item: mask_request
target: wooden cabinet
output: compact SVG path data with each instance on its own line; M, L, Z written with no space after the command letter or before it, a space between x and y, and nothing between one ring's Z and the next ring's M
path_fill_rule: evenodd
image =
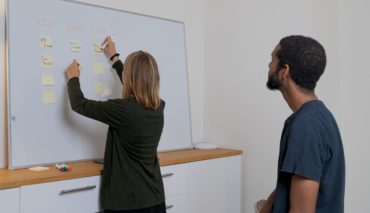
M0 190L0 212L13 213L19 213L19 205L20 195L20 191L19 186L18 188L6 189Z
M24 186L21 187L20 213L51 213L49 212L57 213L74 212L85 213L100 212L99 202L100 176L95 176L93 177L81 178L62 181Z
M221 149L211 151L197 150L188 150L160 153L161 170L165 189L167 213L241 213L241 151ZM61 172L51 166L49 171L35 173L26 169L14 171L0 170L0 212L13 213L60 213L71 212L88 213L101 212L99 198L101 182L101 176L102 165L91 162L81 162L73 164L73 170L66 173Z
M172 196L166 198L166 205L167 213L190 213L189 210L189 201L188 194L181 194Z
M241 213L241 156L233 156L208 160L163 167L161 169L164 182L166 197L166 203L169 213L191 212L192 213Z
M189 183L191 191L189 194L189 212L196 213L241 213L241 156L234 156L232 157L227 157L191 163L191 172L189 175Z
M161 171L165 190L165 194L166 198L169 197L176 195L181 194L187 193L189 189L188 177L191 172L190 169L191 163L183 163L185 164L181 164L168 166L161 167Z

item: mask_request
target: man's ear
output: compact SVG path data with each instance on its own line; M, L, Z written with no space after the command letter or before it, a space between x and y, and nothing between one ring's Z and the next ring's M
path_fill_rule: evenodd
M280 69L282 69L281 74L282 79L286 79L290 77L290 68L288 64L286 64Z

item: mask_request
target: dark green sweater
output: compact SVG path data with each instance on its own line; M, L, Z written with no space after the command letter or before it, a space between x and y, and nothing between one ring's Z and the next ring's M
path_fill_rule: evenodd
M106 142L104 161L104 167L101 194L102 205L103 209L118 210L124 210L137 209L149 207L159 204L165 201L164 191L159 162L157 156L157 149L164 123L163 113L165 102L161 101L160 107L155 110L146 109L136 102L134 98L122 99L117 99L105 101L95 101L86 99L83 94L80 88L79 78L74 77L68 81L68 89L71 106L73 110L80 114L104 123L109 125ZM121 80L123 68L123 62L117 61L113 66Z

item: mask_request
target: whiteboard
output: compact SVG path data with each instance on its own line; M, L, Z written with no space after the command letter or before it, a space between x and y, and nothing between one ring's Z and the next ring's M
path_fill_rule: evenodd
M75 57L82 66L80 81L82 90L86 98L96 100L122 98L122 85L115 72L111 69L111 65L103 54L94 49L94 45L102 43L107 35L112 35L122 60L132 51L143 50L149 52L156 58L160 73L160 94L166 105L164 113L165 123L158 150L165 151L192 148L192 142L187 74L187 65L184 24L179 22L71 1L55 0L9 0L7 4L7 62L8 82L9 168L22 168L37 165L45 165L63 162L71 162L103 158L106 135L108 126L77 114L71 110L68 97L64 71Z

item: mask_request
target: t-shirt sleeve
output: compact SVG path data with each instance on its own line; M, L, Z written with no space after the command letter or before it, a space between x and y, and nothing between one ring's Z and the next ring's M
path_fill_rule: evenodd
M325 144L323 132L321 131L319 126L313 121L303 121L293 125L291 129L290 134L287 140L286 150L285 153L280 170L280 172L285 172L294 174L299 175L305 177L309 179L315 180L320 182L322 173L327 157L327 153L325 149Z
M85 98L80 88L79 78L73 78L68 81L68 92L70 100L71 108L76 112L82 115L96 120L107 124L113 127L121 126L124 121L127 114L127 104L123 101L116 100L98 101L90 100Z

